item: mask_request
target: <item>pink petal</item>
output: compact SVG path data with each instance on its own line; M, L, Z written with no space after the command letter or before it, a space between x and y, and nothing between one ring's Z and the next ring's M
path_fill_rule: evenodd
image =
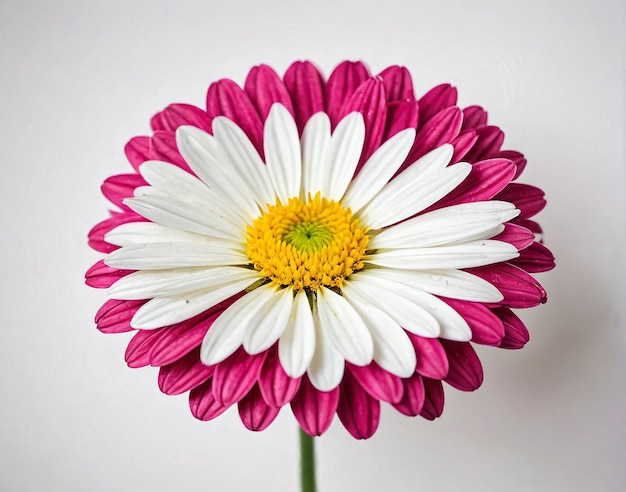
M125 359L129 367L134 368L144 367L151 364L150 353L154 343L168 328L166 327L154 330L138 330L137 332L128 344L125 354Z
M352 374L354 378L359 384L372 398L390 403L395 403L400 401L402 397L403 391L402 379L381 368L375 361L367 366L357 366L347 363L347 367Z
M106 265L103 260L100 260L91 267L85 274L86 284L91 287L98 288L107 288L121 278L132 272L129 270L120 270Z
M486 280L496 287L505 296L500 304L514 308L524 308L533 307L546 302L547 298L546 292L540 284L530 275L518 267L505 263L500 263L484 267L469 269L466 270Z
M542 235L543 231L540 225L535 221L529 219L525 219L515 218L515 224L524 227L532 232L537 235Z
M499 346L505 349L521 349L529 341L530 337L529 333L523 322L508 308L499 308L492 310L503 322L506 334Z
M398 101L402 101L415 98L411 75L407 68L395 65L397 66L391 66L382 71L377 77L383 80L385 91L387 102Z
M266 357L267 351L257 355L249 355L241 346L238 350L221 363L217 364L213 379L213 390L216 400L225 405L229 405L238 401L252 388L257 381L262 367Z
M151 120L151 126L154 131L163 131L174 132L179 126L186 125L194 126L210 133L212 125L212 120L204 110L192 105L191 104L172 104L168 106L162 111L156 114Z
M110 299L97 312L95 318L98 330L104 333L121 333L134 330L130 325L130 321L140 306L147 302L144 300L139 300L127 301Z
M266 403L271 406L276 407L281 407L293 399L300 386L301 378L294 379L287 375L280 363L276 346L268 351L268 354L260 374L258 382L260 391Z
M153 134L150 141L150 159L168 162L174 164L190 173L193 173L179 152L177 147L175 134L171 132L164 132L158 131Z
M545 207L546 203L544 196L544 192L540 189L530 185L515 183L510 183L507 187L496 196L495 199L511 202L521 211L519 218L528 218L533 216L539 212Z
M226 411L231 406L222 404L215 399L213 391L213 380L210 379L190 392L189 401L191 412L197 419L205 421L211 420L217 417Z
M492 345L498 345L505 335L505 331L502 321L487 308L483 305L478 303L458 300L454 299L441 298L463 317L470 327L472 334L472 342L481 344Z
M347 101L343 107L341 114L341 118L354 111L360 112L363 116L365 127L365 138L360 163L360 167L365 162L380 145L385 127L387 113L384 87L382 83L379 79L372 77L361 84Z
M123 199L133 196L135 188L146 185L146 181L138 174L122 174L107 178L101 186L101 190L103 194L110 202L126 211L131 211L128 207L122 203Z
M370 77L369 72L365 65L360 62L355 62L345 61L338 65L329 77L326 86L326 112L330 118L331 122L332 128L339 122L343 113L343 106L362 83Z
M459 134L451 143L454 147L454 153L452 158L451 163L461 162L465 156L475 143L478 137L474 130L467 130Z
M535 238L534 233L528 229L519 225L506 222L504 231L493 238L494 239L512 244L519 250L525 249L533 243Z
M438 113L422 126L422 128L418 131L415 142L401 170L405 168L430 151L446 143L452 142L458 135L461 127L462 119L462 114L458 107L452 106ZM421 109L420 105L420 112L419 121L422 122Z
M445 399L444 398L444 393L443 386L440 380L427 378L423 378L425 397L423 406L419 416L431 421L441 416L443 412Z
M517 179L521 174L525 168L527 161L523 154L519 152L512 150L501 150L498 154L499 157L504 158L511 160L515 164L517 168L516 173L513 179Z
M470 202L488 200L492 198L508 184L509 184L515 172L515 167L512 162L504 159L491 159L474 164L470 173L462 183L458 187L428 210L436 209L452 205Z
M550 250L540 243L534 242L532 245L520 252L520 256L510 261L510 263L530 273L534 273L548 271L555 267L555 259Z
M262 121L265 121L272 105L275 103L280 103L293 115L294 113L290 97L286 87L284 83L272 68L266 65L261 65L251 69L245 81L244 90L257 110Z
M120 213L116 212L112 212L112 216L106 220L102 221L92 228L88 234L88 243L90 247L99 252L108 253L117 249L120 247L110 244L104 240L104 236L114 228L122 224L130 222L142 222L147 220L134 212L124 212Z
M419 374L416 374L407 379L403 379L403 386L404 390L402 399L398 403L393 404L394 408L403 414L409 416L415 416L419 415L423 407L425 399L425 391L423 379Z
M459 342L447 340L441 340L449 361L449 369L448 374L444 380L453 387L462 391L474 391L483 383L483 372L481 363L477 355L469 342Z
M387 121L382 141L386 141L397 133L408 128L416 128L418 120L418 110L417 101L413 100L398 101L388 104L387 109Z
M504 139L504 134L497 126L481 126L481 127L474 129L478 138L477 139L474 145L464 158L469 162L474 162L487 159L493 157L495 157L500 149Z
M274 420L280 411L280 407L269 406L264 400L257 384L252 389L238 404L238 409L241 421L249 430L256 431L261 431L267 428Z
M372 436L375 432L378 426L380 417L380 405L379 401L371 397L359 384L351 374L347 372L340 387L340 396L337 411L337 415L344 426L353 437L357 439L366 439Z
M291 402L291 407L293 414L304 431L311 436L318 436L324 433L329 427L332 422L339 400L339 387L327 392L320 392L312 386L307 376L304 375L299 390Z
M449 367L447 357L443 348L438 339L420 337L408 332L407 333L415 349L417 358L416 372L423 376L435 379L443 379L448 372Z
M449 84L442 84L433 88L418 100L419 110L419 120L420 128L424 126L427 122L437 114L450 107L455 105L457 100L457 90Z
M175 395L183 393L199 386L209 379L214 373L215 366L207 366L202 363L199 358L200 349L199 347L183 357L170 364L160 367L158 379L158 384L161 391L168 395Z
M246 93L234 82L228 79L223 79L212 84L208 89L206 102L207 106L207 112L211 118L218 116L225 116L237 124L247 135L261 156L263 156L263 125L258 113Z
M483 126L487 124L488 116L487 112L483 108L479 106L469 106L463 110L463 129L472 129L477 128Z
M301 134L306 123L313 114L324 110L324 82L321 75L314 65L309 62L305 61L303 62L295 62L289 67L284 76L284 82L292 100L296 124Z
M145 136L138 136L132 138L126 145L124 149L127 158L130 163L137 172L140 165L145 161L150 160L149 153L149 137Z

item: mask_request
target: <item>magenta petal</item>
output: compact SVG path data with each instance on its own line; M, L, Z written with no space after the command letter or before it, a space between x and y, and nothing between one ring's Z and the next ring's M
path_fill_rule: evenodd
M524 170L527 163L527 159L520 152L512 150L501 150L498 154L499 157L505 158L511 160L515 164L517 169L514 178L514 180L518 178Z
M161 366L170 364L200 345L208 329L221 312L221 311L207 318L206 314L200 315L188 320L170 326L154 344L152 348L150 356L151 364L155 366Z
M529 341L530 337L529 333L523 322L508 308L498 308L493 310L493 311L503 322L505 329L505 336L499 346L505 349L521 349Z
M447 354L449 363L449 371L444 381L457 389L464 391L474 391L483 383L483 372L481 363L476 353L469 342L459 342L447 340L440 340Z
M443 412L445 399L443 386L440 380L427 378L423 378L425 397L423 406L419 416L431 421L441 416Z
M428 210L464 203L487 200L492 198L506 186L509 184L515 172L515 166L512 162L505 159L489 159L491 160L482 161L473 165L470 173L462 183L453 191Z
M516 224L506 223L504 231L492 238L492 239L510 243L520 250L526 248L534 242L535 236L533 232L526 228Z
M438 339L424 338L408 332L407 333L415 349L417 358L416 372L423 376L435 379L443 379L448 372L448 361L445 352Z
M266 65L261 65L251 69L245 81L244 90L257 110L262 121L266 119L271 107L275 103L281 103L293 116L293 109L290 97L286 87L284 83L272 68Z
M332 422L339 400L339 387L327 392L322 392L314 388L306 375L303 376L299 390L291 402L291 407L293 414L304 431L311 436L318 436L324 433L329 427Z
M355 91L363 82L369 78L369 72L365 65L360 62L355 62L345 61L338 65L329 77L326 86L326 112L331 120L331 124L333 128L340 120L344 113L343 108L345 104L352 96Z
M440 84L432 89L418 100L419 110L419 120L420 128L424 126L427 122L437 114L450 107L455 105L457 100L457 90L449 84ZM462 122L462 115L460 119Z
M267 351L257 355L250 355L241 347L221 363L217 364L213 379L213 390L216 400L222 404L229 405L238 401L252 388L257 381L262 367L266 357Z
M359 384L351 374L347 372L340 387L340 396L337 411L337 415L344 426L353 437L357 439L366 439L372 436L375 432L378 426L380 417L380 405L379 401L371 397Z
M197 419L205 421L211 420L217 417L226 411L231 406L222 404L215 399L213 391L213 380L211 379L192 390L189 397L189 403L191 412Z
M418 110L417 101L410 99L412 100L398 101L388 104L387 109L387 121L382 140L386 141L397 133L408 128L416 128L418 120Z
M178 103L179 104L172 104L153 117L151 124L154 131L166 131L173 132L179 127L183 125L191 125L210 133L212 126L212 120L206 112L196 106Z
M540 284L530 275L521 269L513 265L506 263L498 263L498 264L466 270L488 281L493 285L503 294L504 298L501 302L503 305L514 308L524 308L533 307L546 302L547 298L546 292Z
M394 408L403 414L409 416L415 416L419 415L423 407L425 399L425 391L423 379L419 374L416 374L411 377L403 380L403 398L398 402L393 404Z
M462 316L468 324L472 332L472 342L489 345L498 345L506 333L502 321L487 308L483 305L478 303L458 300L454 299L443 298L443 300Z
M469 106L463 110L463 125L462 127L464 130L469 129L474 129L483 126L487 124L488 116L487 112L483 108L479 106Z
M385 91L387 102L398 101L402 101L415 98L411 75L407 68L395 65L397 66L391 66L380 72L377 77L383 80Z
M207 112L211 118L218 116L225 116L237 124L247 135L261 156L263 156L263 125L258 113L246 93L234 82L228 79L223 79L212 84L208 89L206 102L207 106Z
M110 244L104 240L104 236L114 228L122 224L132 222L142 222L146 220L145 218L133 212L122 212L124 213L113 212L111 217L103 221L102 221L92 228L88 234L88 243L90 247L99 252L108 253L117 249L120 247Z
M309 62L305 61L303 62L295 62L289 67L284 76L284 82L292 100L296 124L301 134L306 123L313 114L324 110L324 82L322 76L314 65Z
M462 119L460 108L452 106L438 113L427 122L418 132L413 146L402 168L404 168L432 150L446 143L452 142L458 135L461 127ZM420 112L419 121L422 122L421 109L420 105Z
M548 271L555 267L555 259L550 250L540 243L534 242L532 245L520 252L520 256L510 261L510 263L525 270L526 272L533 273Z
M474 129L478 138L477 139L474 145L464 158L469 162L474 162L487 159L496 156L504 140L504 134L497 126L484 126Z
M134 368L144 367L151 364L150 353L155 342L169 327L152 330L139 330L130 341L125 352L125 359L129 367Z
M281 407L293 399L300 386L301 378L294 379L287 375L280 363L276 346L268 351L268 354L260 374L258 382L260 391L265 401L269 405L275 407Z
M403 393L402 379L381 368L375 361L367 366L357 366L347 363L347 367L361 387L375 399L384 401L390 403L395 403L401 400Z
M150 160L149 153L149 137L145 136L138 136L132 138L126 145L124 149L127 159L137 172L139 167L144 161Z
M193 173L181 155L178 150L176 142L175 134L171 132L166 132L158 131L153 134L150 141L150 159L168 162L174 164L188 172Z
M472 148L478 137L474 130L468 130L459 134L451 143L454 148L454 153L451 162L454 163L459 162L463 160L468 151Z
M200 350L199 347L183 357L170 364L160 367L158 379L158 385L161 391L168 395L175 395L183 393L197 387L209 379L214 373L215 366L206 366L200 360Z
M496 199L511 202L521 211L519 218L528 218L533 216L539 212L545 207L546 203L544 196L544 192L540 189L530 185L515 183L511 183L494 198Z
M539 224L535 221L528 219L520 219L518 218L514 220L515 224L523 227L533 232L534 234L539 235L543 234L543 230Z
M132 272L129 270L120 270L106 265L103 260L100 260L91 267L85 274L86 284L91 287L98 288L108 288L121 278Z
M274 420L280 411L280 407L274 407L267 404L263 398L258 385L255 385L249 393L242 399L238 402L238 409L241 421L249 430L256 431L261 431L267 428Z
M122 174L107 178L101 186L101 190L103 194L110 202L124 210L129 211L130 209L122 203L123 199L133 196L135 188L146 185L146 181L138 174Z
M121 333L134 330L130 325L130 321L140 306L147 302L144 300L138 300L130 301L109 299L96 313L95 320L98 330L104 333Z

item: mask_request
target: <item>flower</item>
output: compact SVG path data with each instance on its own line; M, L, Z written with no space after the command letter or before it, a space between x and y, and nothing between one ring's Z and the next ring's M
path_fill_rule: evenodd
M320 435L330 426L335 413L354 438L370 438L378 426L381 400L404 414L434 419L443 413L443 382L466 392L480 387L483 373L472 343L519 349L529 340L527 329L511 309L532 307L546 301L545 291L530 274L554 267L553 256L540 240L541 228L531 218L545 206L542 190L515 182L527 162L521 153L502 149L503 131L487 124L487 114L479 107L458 108L455 88L442 84L416 100L409 72L395 65L372 77L363 63L342 62L325 81L311 62L295 62L282 79L267 65L252 68L242 89L227 78L210 85L205 109L175 103L151 118L152 135L132 138L125 152L135 172L108 178L101 191L119 209L89 232L89 245L107 255L87 272L87 284L108 290L109 299L96 314L97 328L106 333L136 331L125 354L129 367L158 366L160 390L170 395L188 392L192 414L203 421L213 419L236 403L243 423L251 430L263 430L288 402L299 424L309 435Z

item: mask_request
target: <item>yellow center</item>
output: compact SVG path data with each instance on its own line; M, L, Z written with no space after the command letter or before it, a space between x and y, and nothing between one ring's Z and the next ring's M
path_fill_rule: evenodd
M280 201L275 205L269 207L267 212L261 214L247 229L247 253L254 268L273 283L282 286L292 286L296 291L306 289L313 291L321 286L340 287L344 279L354 272L363 268L362 258L369 240L366 234L367 230L359 225L359 220L353 216L350 210L344 208L337 202L323 198L317 193L314 198L309 197L306 203L298 198L291 198L284 206Z

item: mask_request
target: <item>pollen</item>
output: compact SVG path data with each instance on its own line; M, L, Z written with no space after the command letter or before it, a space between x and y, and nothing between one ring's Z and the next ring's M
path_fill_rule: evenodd
M331 287L341 287L343 280L353 273L363 268L362 260L368 243L367 229L361 226L350 210L343 207L338 202L322 198L319 192L312 198L309 194L308 200L304 201L298 198L290 198L287 204L283 204L279 201L274 205L268 206L267 212L261 214L247 229L247 253L251 261L251 265L263 276L275 284L283 287L292 286L295 291L305 289L313 292L322 286Z

